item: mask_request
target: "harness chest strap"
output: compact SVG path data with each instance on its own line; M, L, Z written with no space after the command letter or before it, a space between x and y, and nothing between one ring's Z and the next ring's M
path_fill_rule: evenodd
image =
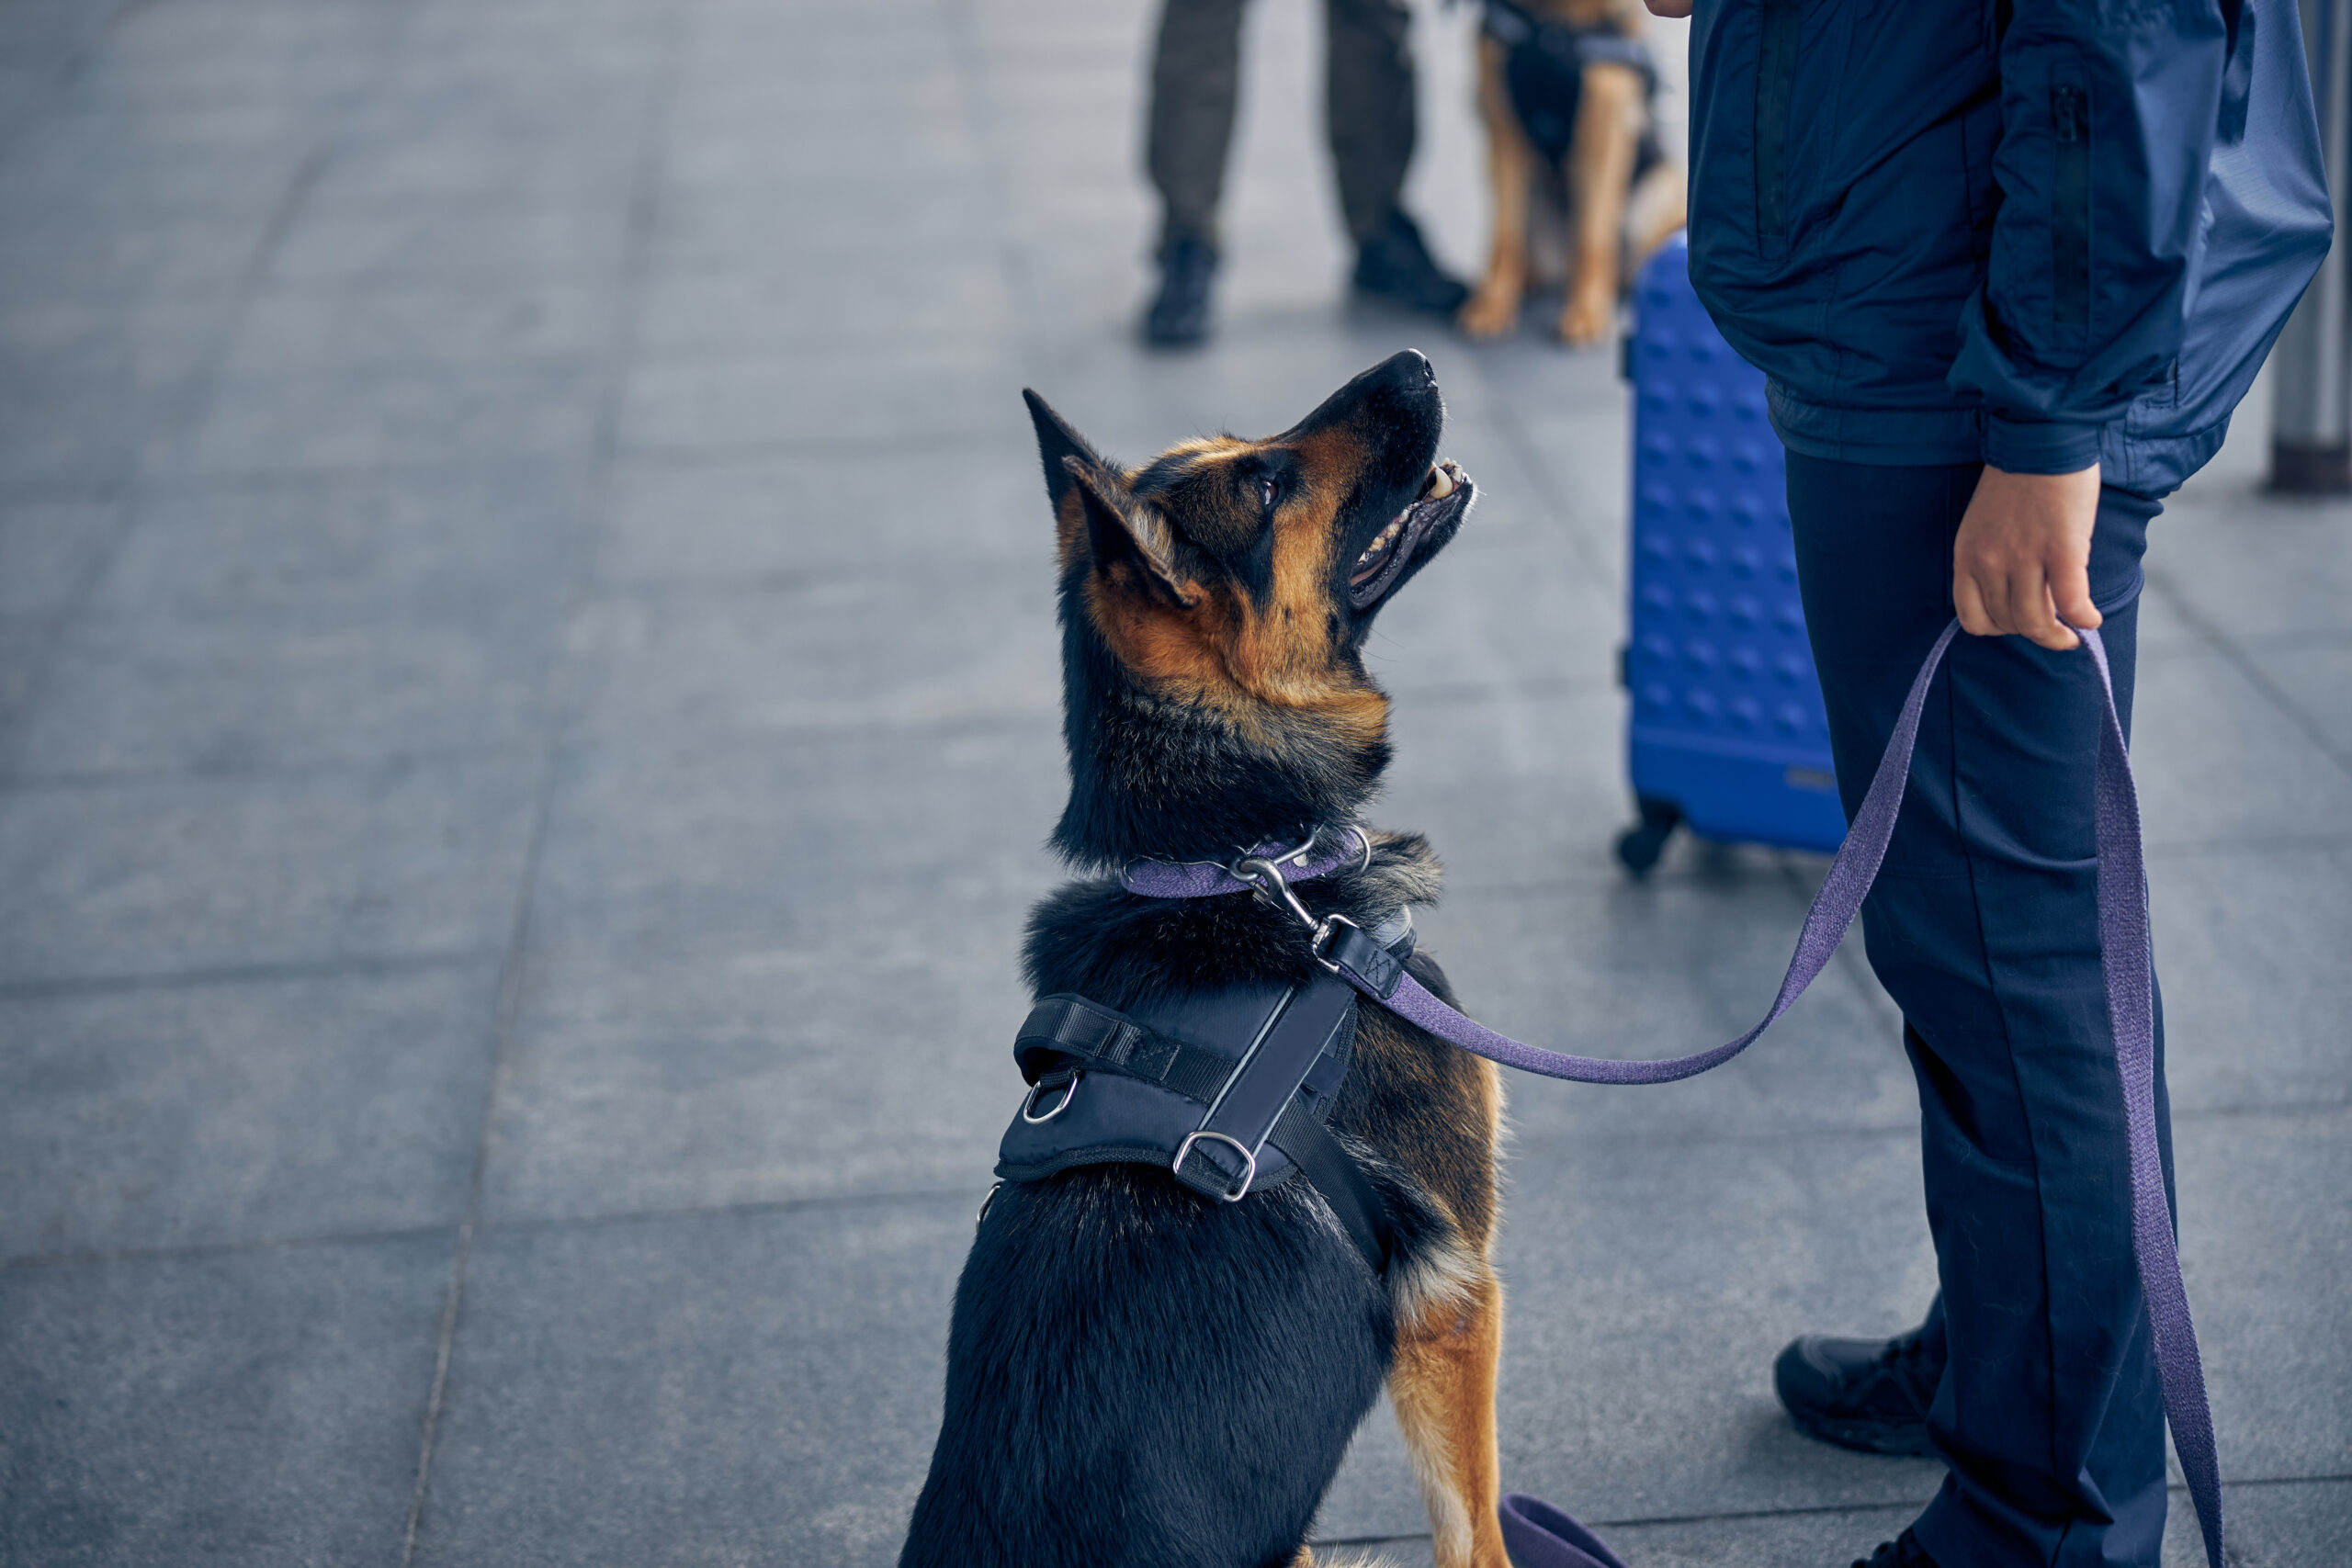
M1047 1101L1042 1114L1025 1112L1034 1122L1058 1115L1086 1071L1107 1071L1171 1090L1204 1106L1196 1128L1171 1151L1126 1147L1102 1154L1125 1160L1165 1159L1176 1179L1204 1196L1234 1201L1247 1194L1256 1179L1259 1157L1269 1142L1280 1149L1325 1198L1343 1229L1376 1274L1384 1269L1390 1243L1385 1203L1355 1160L1322 1123L1346 1072L1356 1007L1355 994L1347 984L1328 974L1285 996L1238 1061L1168 1037L1085 997L1064 993L1039 999L1016 1036L1015 1058L1033 1085L1032 1102Z

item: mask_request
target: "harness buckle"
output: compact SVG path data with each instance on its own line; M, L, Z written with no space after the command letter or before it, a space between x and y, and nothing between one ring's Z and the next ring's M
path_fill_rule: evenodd
M1076 1087L1084 1075L1084 1070L1074 1068L1068 1078L1059 1084L1052 1083L1050 1073L1032 1086L1024 1099L1020 1113L1023 1122L1031 1125L1039 1125L1051 1122L1068 1109L1073 1098ZM1034 1113L1039 1093L1059 1088L1061 1094L1051 1110L1040 1114Z
M1245 1161L1245 1168L1238 1187L1218 1193L1221 1200L1227 1202L1238 1201L1248 1193L1257 1172L1257 1156L1237 1139L1220 1132L1199 1130L1189 1134L1180 1145L1170 1167L1171 1174L1180 1172L1192 1147L1196 1142L1205 1139L1222 1142L1236 1150Z

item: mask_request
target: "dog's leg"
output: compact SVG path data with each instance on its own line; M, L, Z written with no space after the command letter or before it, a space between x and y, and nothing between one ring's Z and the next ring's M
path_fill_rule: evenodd
M1687 180L1682 169L1669 163L1661 161L1639 180L1628 199L1628 265L1636 271L1687 221Z
M1401 1330L1388 1384L1391 1400L1420 1481L1430 1515L1437 1568L1510 1568L1498 1517L1499 1485L1495 1406L1496 1379L1502 1337L1502 1292L1499 1280L1485 1267L1455 1292L1427 1306Z
M1519 124L1503 75L1503 50L1493 39L1479 39L1479 100L1487 135L1489 173L1493 197L1492 243L1486 275L1456 317L1459 328L1473 337L1492 337L1507 333L1516 325L1528 275L1528 233L1531 188L1536 156Z
M1558 328L1560 338L1572 344L1586 344L1602 338L1614 321L1627 196L1643 111L1643 79L1632 68L1609 62L1586 65L1566 173L1572 217L1571 276Z

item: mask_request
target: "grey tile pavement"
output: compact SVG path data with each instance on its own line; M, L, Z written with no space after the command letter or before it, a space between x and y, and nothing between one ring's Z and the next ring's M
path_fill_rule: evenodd
M941 1404L935 1340L949 1306L957 1252L968 1235L974 1202L960 1193L894 1201L699 1213L671 1220L489 1231L470 1262L461 1335L449 1369L439 1472L422 1514L413 1562L540 1568L592 1562L658 1562L696 1568L748 1562L890 1562L923 1472Z
M1645 886L1617 874L1626 430L1612 356L1522 340L1473 349L1434 324L1350 303L1318 127L1320 29L1308 6L1253 6L1216 345L1170 358L1132 345L1151 221L1135 143L1151 6L704 0L17 0L0 7L0 1563L888 1563L935 1430L947 1303L1011 1096L1021 916L1057 874L1042 845L1063 797L1050 528L1018 387L1035 384L1105 449L1132 458L1199 431L1278 429L1351 374L1408 343L1433 355L1483 505L1459 544L1388 613L1369 655L1396 696L1396 765L1376 818L1430 833L1452 874L1423 933L1481 1016L1586 1051L1667 1054L1736 1032L1774 987L1821 859L1681 840ZM2335 1568L2352 1550L2352 1351L2341 1306L2352 1072L2341 1045L2352 881L2352 507L2264 498L2260 389L2227 449L2154 527L2138 735L2178 1127L2183 1233L2245 1568ZM1801 1329L1894 1330L1931 1291L1911 1095L1891 1006L1850 950L1769 1043L1714 1077L1650 1093L1513 1085L1504 1478L1599 1518L1634 1563L1839 1563L1901 1527L1937 1472L1810 1445L1775 1413L1770 1357ZM1419 6L1423 142L1408 197L1458 269L1476 261L1485 220L1466 14ZM1358 1438L1317 1532L1413 1565L1430 1554L1402 1443L1385 1411ZM2177 1506L2166 1568L2194 1560Z
M445 1231L375 1240L37 1265L0 1272L0 1481L10 1502L0 1513L0 1561L51 1568L194 1562L334 1563L372 1568L398 1565L448 1278L452 1236Z
M96 1255L455 1225L464 1217L482 1103L489 1091L495 962L481 957L335 974L0 995L0 1034L13 1043L0 1062L0 1185L12 1198L0 1223L0 1258Z

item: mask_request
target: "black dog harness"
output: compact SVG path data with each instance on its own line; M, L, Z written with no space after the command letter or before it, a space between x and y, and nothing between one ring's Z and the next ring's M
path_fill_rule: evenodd
M1531 143L1551 163L1560 164L1572 145L1585 66L1594 63L1614 63L1634 70L1643 77L1645 102L1656 98L1657 73L1645 43L1608 26L1582 30L1530 11L1510 0L1485 0L1482 30L1506 50L1505 80L1518 118ZM1633 177L1637 179L1663 158L1654 130L1645 125L1635 152Z
M1194 1192L1230 1202L1281 1187L1301 1173L1322 1196L1375 1274L1384 1270L1391 1247L1386 1205L1354 1157L1331 1135L1327 1123L1351 1062L1358 1001L1353 985L1329 970L1300 986L1241 985L1146 1002L1124 1012L1069 992L1039 998L1018 1032L1013 1054L1030 1090L1001 1140L997 1177L1029 1183L1090 1163L1127 1163L1160 1167ZM1401 908L1360 942L1366 963L1402 965L1414 943L1409 916ZM1339 863L1357 858L1353 844Z

